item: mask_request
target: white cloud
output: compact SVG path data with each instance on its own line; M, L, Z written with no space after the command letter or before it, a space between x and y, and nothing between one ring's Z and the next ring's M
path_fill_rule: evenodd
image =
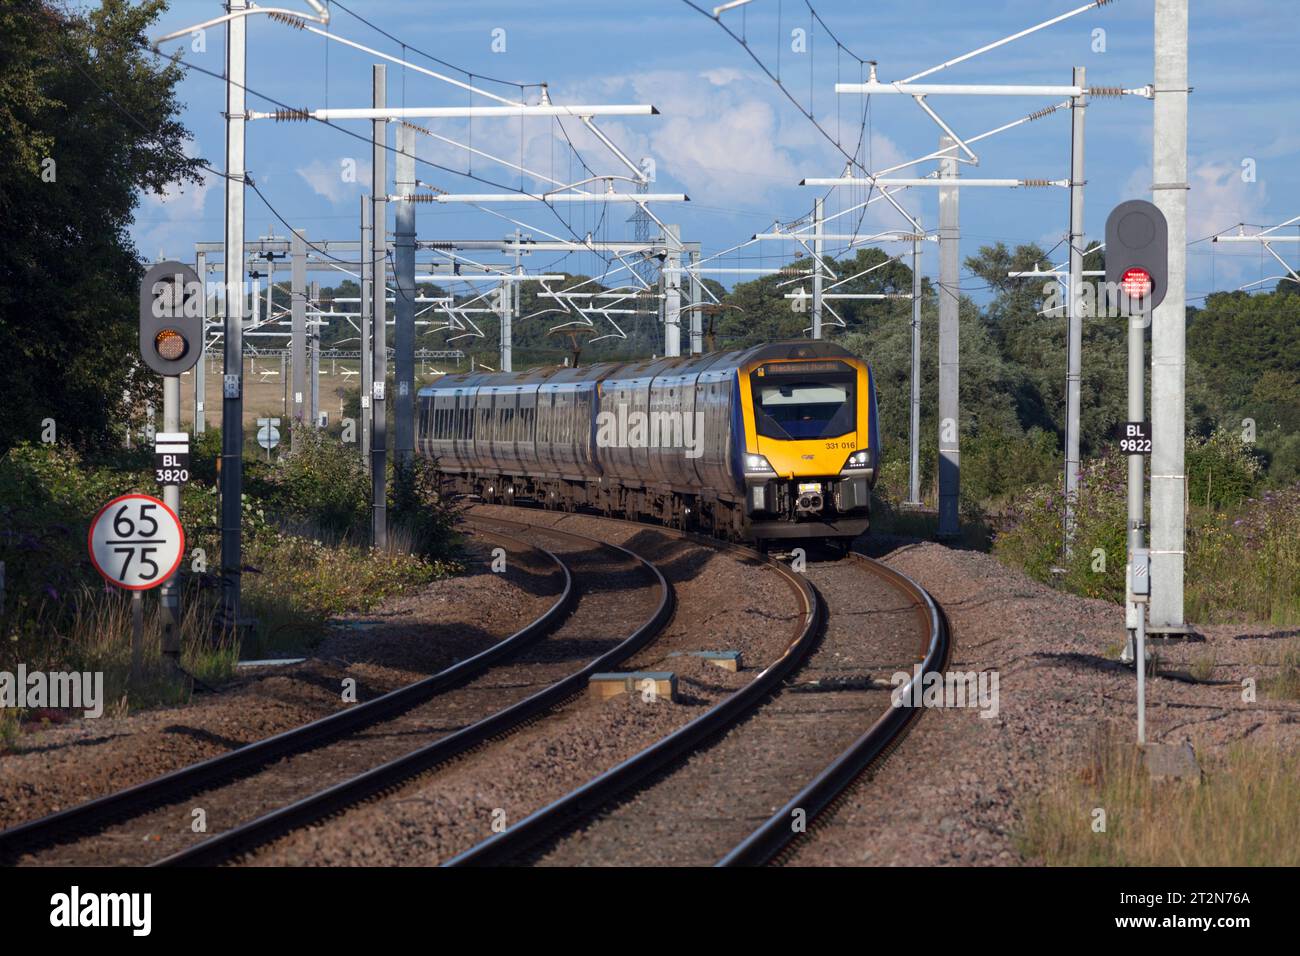
M358 194L362 183L368 183L371 177L371 164L356 157L339 157L332 160L316 159L306 166L296 168L296 172L316 194L328 199L332 203L338 203Z

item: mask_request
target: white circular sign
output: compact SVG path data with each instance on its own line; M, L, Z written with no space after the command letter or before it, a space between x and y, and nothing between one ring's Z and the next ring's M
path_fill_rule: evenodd
M162 500L143 494L129 494L114 499L100 509L91 523L88 538L88 549L95 568L109 582L129 590L144 590L159 586L171 577L179 567L184 551L184 533L179 518Z
M270 450L278 445L280 441L280 434L279 429L272 425L268 424L262 426L259 430L257 436L258 443L263 449Z

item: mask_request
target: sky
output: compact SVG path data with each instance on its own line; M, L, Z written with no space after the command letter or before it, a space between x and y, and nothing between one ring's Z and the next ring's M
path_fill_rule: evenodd
M690 203L654 205L654 213L713 256L772 226L806 217L821 190L798 185L803 177L836 177L855 153L874 171L934 151L941 129L906 96L835 95L834 83L861 80L862 60L876 60L880 80L899 80L1068 11L1080 0L874 0L819 0L810 7L801 0L756 0L721 17L747 47L682 0L349 0L333 4L329 33L503 96L536 102L544 81L553 103L654 104L660 115L596 119L598 125L630 158L653 160L655 192L685 192ZM1282 269L1255 244L1215 245L1202 239L1242 223L1267 227L1300 214L1300 133L1295 98L1300 81L1300 25L1293 0L1190 0L1188 304L1199 305L1207 293L1277 276ZM249 122L246 165L274 211L252 192L247 197L247 237L288 234L281 217L313 239L358 237L360 196L370 191L369 122L285 123ZM1141 87L1153 81L1153 0L1116 0L927 78L932 82L1070 84L1072 66L1086 67L1089 86ZM369 106L373 54L257 16L248 20L249 108ZM1098 238L1109 210L1123 199L1150 198L1152 104L1145 97L1092 98L1085 114L1085 233ZM627 174L617 157L573 119L420 120L436 133L568 184L587 177L574 152L597 174ZM503 238L520 220L533 237L631 239L630 206L615 204L556 206L521 202L488 206L420 205L416 225L421 239ZM1038 243L1060 259L1068 227L1067 189L964 189L960 202L962 258L991 243ZM209 175L201 185L143 197L132 232L142 257L192 260L195 241L220 241L224 218L223 179ZM195 136L186 151L224 169L224 26L164 45L193 66L179 87L183 121ZM1067 179L1071 152L1068 109L976 143L979 166L962 166L963 177ZM543 183L458 147L420 135L420 159L497 181L494 186L420 162L417 178L453 193L545 188ZM1052 97L935 97L929 103L963 138L984 132L1060 100ZM492 99L389 62L386 95L390 106L492 105ZM217 0L175 0L156 26L158 36L221 15ZM713 261L729 268L773 267L787 260L789 244L764 241ZM906 224L884 201L836 221L866 234ZM529 271L603 272L605 262L588 252L524 262ZM930 229L937 223L937 189L901 192L900 204ZM865 190L849 186L827 196L828 216L865 199ZM984 284L963 269L963 288L979 299ZM924 175L935 168L931 160L896 175ZM932 276L938 260L930 245L922 269ZM277 6L308 10L305 0L277 0ZM1295 267L1300 243L1283 252Z

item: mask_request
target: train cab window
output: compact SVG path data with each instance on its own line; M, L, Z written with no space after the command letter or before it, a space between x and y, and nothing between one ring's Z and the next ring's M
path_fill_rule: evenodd
M852 377L820 378L812 380L754 380L754 400L758 433L771 438L802 440L828 438L842 435L854 429L854 385Z

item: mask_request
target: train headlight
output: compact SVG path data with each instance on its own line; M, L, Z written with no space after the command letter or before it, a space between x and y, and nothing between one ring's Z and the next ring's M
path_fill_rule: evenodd
M745 459L745 472L748 474L774 474L775 472L771 465L764 456L756 454L746 454Z
M868 450L857 451L850 455L841 471L864 469L870 468L870 459Z

